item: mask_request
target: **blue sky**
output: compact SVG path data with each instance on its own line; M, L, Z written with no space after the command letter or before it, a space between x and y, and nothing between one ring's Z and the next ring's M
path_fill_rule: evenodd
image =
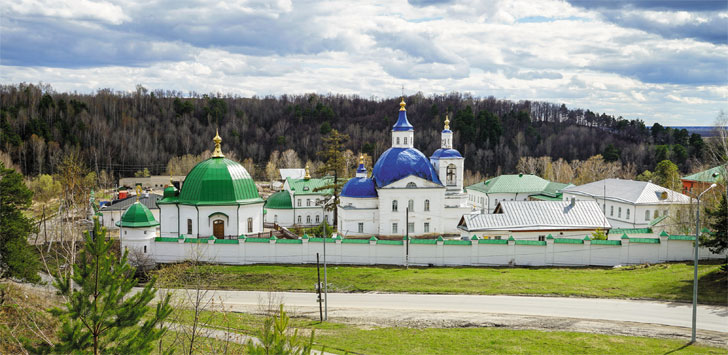
M139 84L151 90L158 89L253 96L305 93L339 93L382 98L400 95L402 85L407 93L441 94L456 91L515 100L542 100L591 110L668 125L711 125L721 110L728 111L728 1L713 1L487 0L292 1L288 0L215 1L191 0L134 0L116 1L0 0L0 81L5 84L24 82L50 84L57 91L93 92L101 87L130 92Z

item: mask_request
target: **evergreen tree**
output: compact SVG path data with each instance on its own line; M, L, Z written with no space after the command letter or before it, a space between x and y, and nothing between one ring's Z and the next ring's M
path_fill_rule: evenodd
M74 272L71 277L57 276L55 285L66 299L65 309L54 308L50 311L54 316L59 317L62 323L59 335L60 342L54 347L53 352L62 353L100 353L129 354L150 353L153 349L153 342L161 337L167 329L157 327L171 312L168 295L158 304L155 311L149 319L140 324L142 319L149 309L147 305L155 296L154 279L136 294L129 294L138 281L134 276L135 269L127 263L128 250L120 258L110 251L112 240L106 240L106 232L95 217L93 233L84 232L85 245L81 252L78 264L74 265Z
M24 184L22 175L12 169L6 169L4 164L0 161L0 277L11 277L33 282L39 281L38 272L40 268L39 259L27 242L28 236L35 228L31 220L23 214L23 210L27 209L31 206L32 193Z
M710 229L713 231L700 242L703 246L708 247L710 251L716 254L719 254L728 249L728 212L727 195L722 193L720 204L714 209L706 209L705 211L709 221Z
M345 174L345 169L344 144L349 138L347 134L342 134L334 128L327 137L323 138L324 144L324 150L317 153L324 159L324 163L317 173L322 175L333 174L333 183L313 189L317 191L332 189L334 197L334 201L326 206L329 209L333 208L333 225L338 227L338 212L336 207L339 202L339 195L346 179L342 178Z

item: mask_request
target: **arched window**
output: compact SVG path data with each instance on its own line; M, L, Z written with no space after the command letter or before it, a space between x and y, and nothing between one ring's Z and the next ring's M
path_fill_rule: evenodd
M645 212L645 221L649 221L650 219L650 212L651 211L647 210Z
M411 198L408 202L408 208L410 212L414 211L414 202Z
M451 164L447 166L446 173L447 185L456 185L457 183L457 179L456 166L453 164Z
M630 217L630 211L629 207L626 211L626 219L629 219Z
M187 219L187 234L190 235L192 234L192 221L191 219Z
M622 214L622 208L620 207L618 207L618 218L621 218Z
M311 216L309 215L307 215L307 224L311 224Z
M394 212L398 211L398 202L397 200L393 200L392 203L392 211Z
M247 220L247 227L248 233L252 233L253 231L253 218L251 217L250 216Z
M654 210L653 217L653 219L655 219L659 217L659 212L656 208L656 210Z
M316 215L315 220L316 224L319 224L320 222L320 215Z
M297 223L300 224L302 223L302 218L299 214L299 216L297 216Z
M610 216L613 216L614 214L614 206L610 206Z
M417 187L416 183L412 182L409 182L406 186L406 188L415 188Z
M396 144L399 145L400 143L400 137L397 137L396 140Z
M430 203L429 199L426 199L424 202L424 211L430 211Z

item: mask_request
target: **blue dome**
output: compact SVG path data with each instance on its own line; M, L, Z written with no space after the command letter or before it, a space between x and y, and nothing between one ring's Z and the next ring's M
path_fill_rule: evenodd
M378 196L376 191L374 182L372 179L364 177L357 177L349 180L343 187L341 194L342 197L361 198L369 198Z
M413 148L390 148L381 155L374 166L372 177L378 187L382 187L413 174L414 175L436 183L442 185L433 167L425 155L418 150Z
M414 129L412 125L409 122L407 118L406 111L402 110L399 113L398 119L394 126L393 125L392 131L413 131Z
M456 150L454 149L450 149L440 148L433 153L431 157L434 160L446 158L462 158L461 154Z

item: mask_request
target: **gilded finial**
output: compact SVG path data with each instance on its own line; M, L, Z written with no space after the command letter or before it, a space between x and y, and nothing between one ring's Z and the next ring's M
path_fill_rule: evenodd
M309 167L308 162L305 167L305 174L304 179L309 180L307 179L311 179L310 173L309 171Z
M359 164L361 165L364 164L364 158L363 154L360 154L359 160Z
M400 105L400 111L406 111L405 107L406 105L406 104L403 97L402 97L401 101L399 105Z
M221 148L220 144L222 140L217 129L216 130L216 136L212 139L215 143L215 149L212 155L213 158L223 158L224 156L221 150Z
M136 185L135 189L136 191L136 201L139 202L140 196L142 192L142 186L140 185Z
M446 118L444 128L445 130L449 130L450 129L449 124L450 123L448 115L446 115Z

